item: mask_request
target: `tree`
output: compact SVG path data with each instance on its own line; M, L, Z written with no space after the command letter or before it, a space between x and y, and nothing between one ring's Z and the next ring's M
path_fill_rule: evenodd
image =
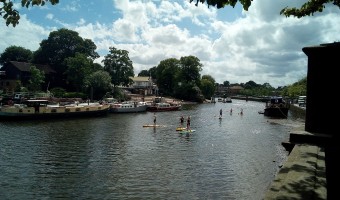
M20 16L19 11L13 8L14 3L10 0L0 0L2 7L0 7L0 16L2 16L6 21L6 23L7 27L10 23L14 28L19 22ZM44 6L47 1L48 3L48 1L53 5L59 3L59 0L22 0L21 3L22 7L26 7L27 8L30 6Z
M107 92L111 91L111 77L109 73L103 70L98 70L100 71L97 71L88 76L84 81L84 86L87 90L89 94L92 93L91 96L92 97L95 99L101 99Z
M244 88L246 89L250 89L255 88L259 86L258 84L251 80L249 81L244 84Z
M225 87L229 87L230 86L230 82L226 80L226 81L223 82L223 86Z
M210 75L204 75L203 74L202 79L206 79L210 81L212 83L213 83L214 86L216 82L214 78Z
M202 77L201 83L200 86L201 84L200 90L201 88L202 93L206 99L211 99L212 95L213 96L215 92L215 83L210 80L212 79L206 79Z
M61 73L65 73L66 67L63 63L65 58L74 57L76 53L81 53L85 55L93 60L99 57L99 54L95 52L96 46L93 41L80 37L78 32L70 30L64 28L58 29L60 30L50 32L48 39L43 40L40 44L40 48L34 53L33 59L34 63L49 64L55 67L55 70Z
M129 52L125 50L121 50L117 49L114 47L110 47L110 53L105 56L103 61L104 65L104 70L108 72L111 76L111 83L116 87L120 85L125 86L127 86L132 83L132 81L129 77L134 76L133 64L128 55Z
M168 58L170 59L163 60L160 62L156 69L157 85L161 93L165 94L166 95L173 95L174 90L175 88L178 84L179 80L177 79L177 75L179 71L179 62L180 61L175 58Z
M48 64L53 67L58 74L59 78L58 77L59 83L57 83L58 86L67 87L64 83L66 80L65 73L68 67L64 61L67 58L71 57L75 57L76 53L80 53L85 55L89 59L93 60L99 57L98 53L95 52L96 46L93 42L87 39L84 40L83 38L79 36L78 32L77 32L63 28L56 31L52 31L49 35L48 39L43 40L40 44L40 48L33 53L33 63Z
M140 76L150 76L150 74L148 70L143 70L137 75Z
M41 89L41 84L44 83L45 76L43 71L41 71L34 66L31 66L30 69L31 78L29 79L29 83L28 87L29 91L34 91L32 92L40 91Z
M12 45L14 46L7 47L1 55L0 58L0 64L2 65L10 61L26 62L30 62L32 58L33 52L30 50L22 47L16 46Z
M180 60L180 78L182 81L189 82L194 82L197 86L198 84L199 86L201 77L200 76L200 71L202 71L202 68L203 66L198 58L194 56L187 56L185 57L181 57Z
M340 0L306 0L306 3L305 3L299 8L292 7L294 8L285 7L279 12L287 17L294 16L299 18L312 15L316 12L322 12L325 7L326 4L331 3L332 3L340 8ZM218 9L222 8L226 6L230 6L235 7L236 3L238 3L238 2L242 4L244 10L247 11L251 5L252 0L196 0L196 4L194 5L198 6L198 3L201 2L202 4L206 2L209 6L213 6L218 8ZM190 0L190 3L194 1L195 0Z
M87 58L84 54L78 53L73 57L69 57L65 59L65 62L68 68L67 69L65 73L67 77L67 81L75 88L76 92L79 92L82 88L85 78L94 72L93 67L94 66L92 60Z
M332 3L340 8L340 0L306 0L306 3L299 8L294 7L290 8L286 7L282 9L280 13L287 17L294 16L299 18L312 15L316 12L322 12L326 4ZM0 0L1 5L0 10L0 14L5 20L7 26L11 24L14 27L19 24L20 16L19 11L13 8L13 4L12 0ZM196 5L197 7L199 2L203 3L202 4L206 2L209 6L215 6L219 9L226 6L230 6L235 7L236 3L240 2L243 6L243 10L247 11L251 5L251 0L196 0ZM28 8L31 6L43 6L47 3L45 2L49 2L53 5L59 4L59 0L21 0L22 7ZM190 0L190 3L194 1L194 0Z

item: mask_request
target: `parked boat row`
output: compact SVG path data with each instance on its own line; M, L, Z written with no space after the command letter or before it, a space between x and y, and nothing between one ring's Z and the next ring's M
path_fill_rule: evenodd
M62 103L52 103L45 99L29 99L17 104L12 103L8 105L4 105L0 106L0 120L28 119L37 119L56 118L79 117L90 117L104 115L108 113L134 113L150 111L152 112L167 111L174 111L182 109L180 104L172 104L165 102L155 103L149 102L145 102L129 101L125 102L109 101L111 102L104 101L100 103L98 102L93 103L88 101L83 103L76 101L68 104Z
M0 119L5 120L30 119L36 119L59 118L76 117L94 116L98 116L107 114L110 106L106 104L74 104L64 105L56 104L52 104L47 100L34 99L30 99L25 101L20 104L6 105L0 107Z

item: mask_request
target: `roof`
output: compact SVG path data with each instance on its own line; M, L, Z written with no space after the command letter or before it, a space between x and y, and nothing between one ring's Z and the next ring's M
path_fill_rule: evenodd
M238 85L229 87L229 89L236 90L240 90L245 89L241 86L236 86Z
M21 71L29 72L31 67L32 66L36 66L37 69L44 71L45 75L46 74L56 73L56 71L54 70L48 65L35 64L31 63L24 62L10 61L11 64Z
M150 77L146 76L139 76L137 77L129 77L135 82L149 82L150 81Z

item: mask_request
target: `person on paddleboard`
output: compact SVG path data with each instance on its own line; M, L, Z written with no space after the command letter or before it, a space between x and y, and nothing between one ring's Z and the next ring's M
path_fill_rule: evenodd
M220 118L222 118L222 109L220 109Z
M188 116L187 121L187 130L190 130L190 125L191 123L190 116Z
M154 112L153 119L154 125L156 125L156 114Z
M180 118L180 123L183 124L184 123L184 119L183 114Z

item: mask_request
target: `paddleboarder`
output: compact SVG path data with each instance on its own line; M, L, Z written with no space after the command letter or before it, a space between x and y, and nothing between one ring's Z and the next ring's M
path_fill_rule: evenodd
M184 123L184 119L183 114L180 118L180 123L183 124Z
M154 125L156 125L156 114L154 112L153 119Z
M191 121L190 116L188 116L187 121L187 130L190 130L190 125Z

